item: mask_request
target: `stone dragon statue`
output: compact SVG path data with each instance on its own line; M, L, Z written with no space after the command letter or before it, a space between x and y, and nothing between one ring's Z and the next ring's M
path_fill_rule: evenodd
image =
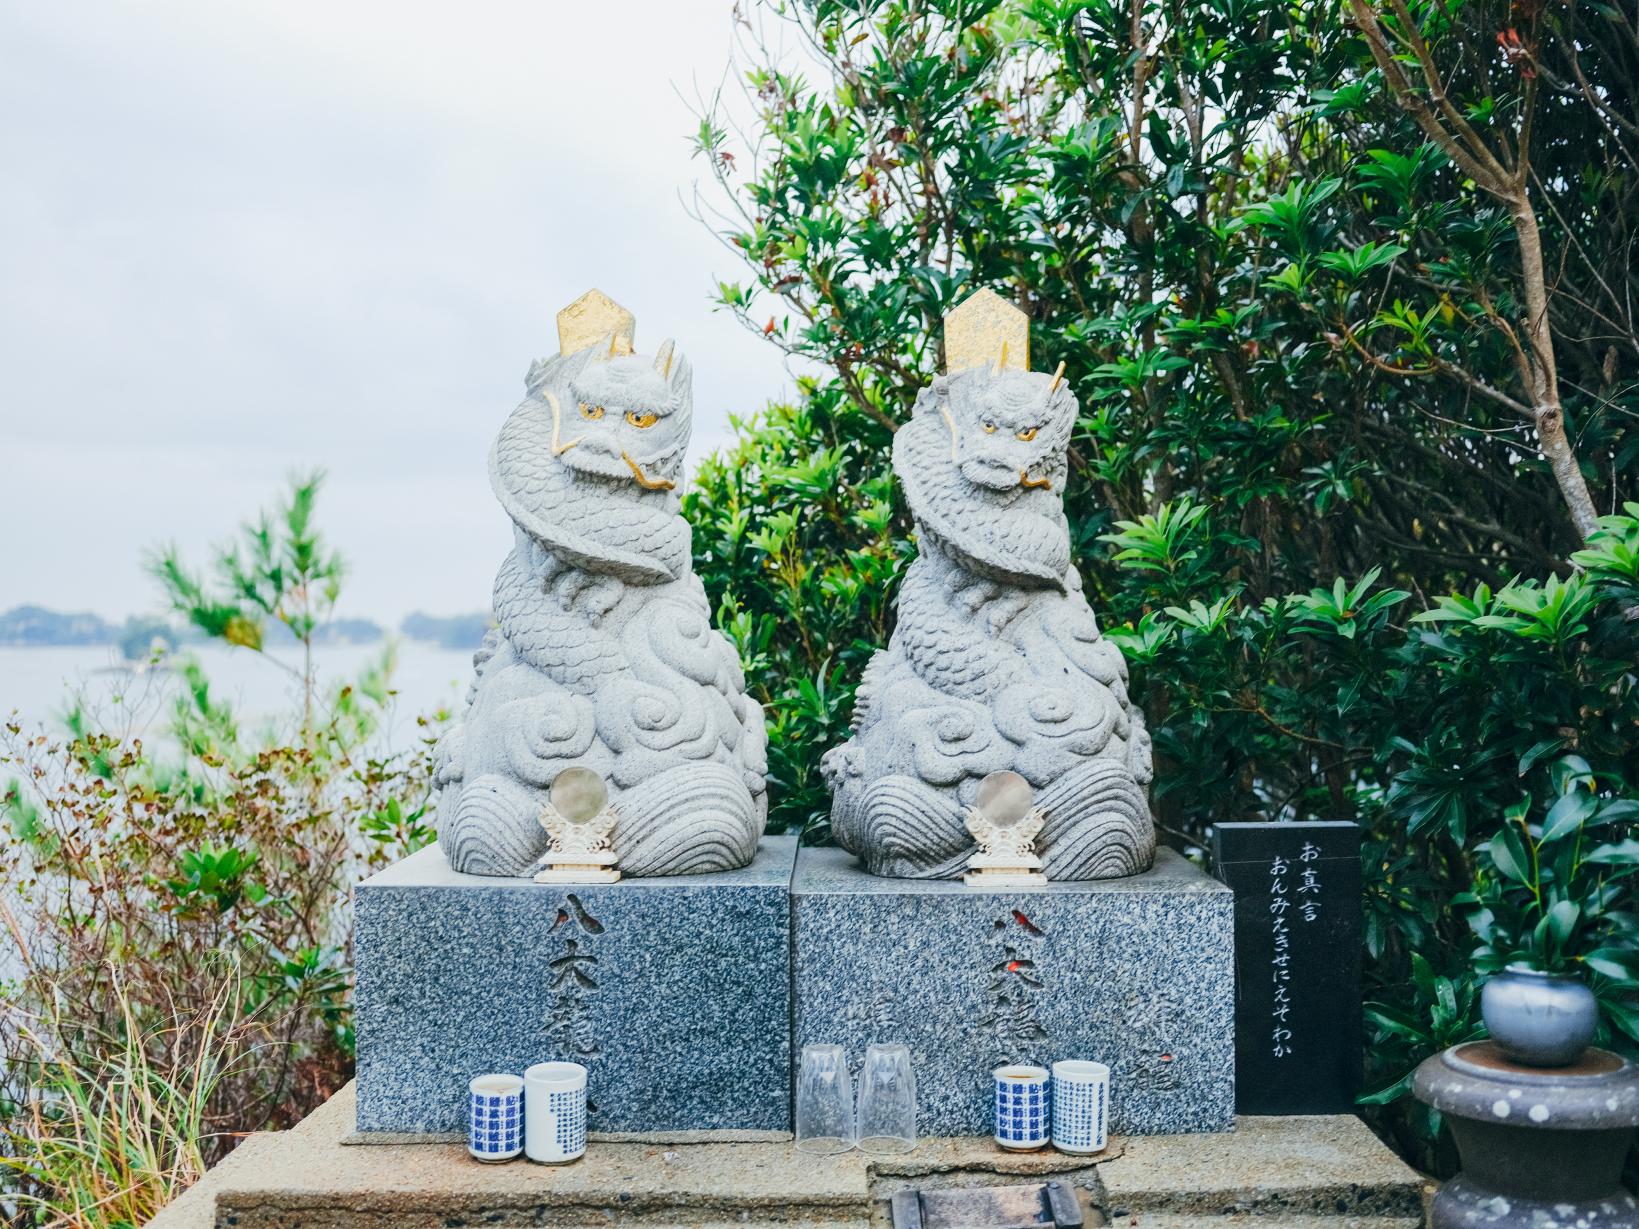
M1028 780L1045 821L1035 845L1050 880L1117 878L1149 869L1156 840L1146 792L1152 775L1150 744L1141 713L1127 697L1125 661L1117 647L1101 636L1070 555L1070 536L1062 502L1068 441L1078 416L1077 402L1060 376L1029 372L1026 317L990 291L979 291L946 317L947 370L918 396L911 419L896 432L892 462L916 523L919 551L902 582L896 630L887 649L874 654L859 682L851 740L827 753L821 765L831 790L833 834L873 875L908 878L953 878L962 874L973 846L963 820L983 777L1010 769Z
M493 597L497 624L475 656L476 675L462 720L441 739L435 757L440 845L454 870L485 875L524 876L537 866L550 841L539 819L549 787L563 768L586 766L607 781L620 868L628 875L668 875L730 870L750 863L766 821L766 744L762 709L747 695L737 653L713 627L707 597L691 565L691 535L674 490L691 432L691 367L668 340L653 357L632 354L633 317L595 290L559 314L560 355L533 363L526 380L527 396L506 421L490 455L491 486L514 525L515 546L497 575Z

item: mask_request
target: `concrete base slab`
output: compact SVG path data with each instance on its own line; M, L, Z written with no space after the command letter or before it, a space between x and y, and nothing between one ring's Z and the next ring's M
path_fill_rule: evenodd
M1150 1229L1204 1229L1254 1223L1264 1229L1409 1229L1418 1222L1423 1182L1353 1118L1240 1119L1233 1134L1113 1140L1107 1152L1091 1158L1052 1153L1005 1154L985 1138L922 1139L913 1153L875 1159L856 1152L827 1159L799 1154L790 1143L598 1144L577 1164L552 1168L523 1162L479 1165L457 1144L426 1144L343 1147L356 1109L351 1085L292 1131L254 1136L152 1224L155 1229L387 1229L445 1229L449 1226L659 1226L722 1229L777 1225L796 1229L886 1229L890 1196L898 1190L997 1185L1053 1178L1073 1187L1085 1206L1117 1225Z
M1421 1217L1423 1179L1397 1158L1357 1117L1340 1116L1238 1117L1234 1132L1219 1135L1127 1138L1123 1156L1100 1167L1100 1177L1112 1220L1131 1214L1213 1215L1248 1213L1293 1215Z

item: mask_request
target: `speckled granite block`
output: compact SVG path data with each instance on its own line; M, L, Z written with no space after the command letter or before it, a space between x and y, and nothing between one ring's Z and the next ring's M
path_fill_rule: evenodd
M1229 1130L1234 1124L1233 893L1174 852L1161 850L1152 871L1125 879L1053 884L1037 890L978 892L958 882L873 878L841 849L801 849L793 882L794 1044L841 1041L857 1059L870 1040L905 1042L913 1052L919 1092L919 1129L934 1136L991 1133L991 1070L1000 1063L1092 1059L1112 1066L1112 1130L1126 1135Z
M467 1081L476 1073L521 1072L532 1063L555 1059L582 1062L589 1068L589 1128L595 1132L789 1131L789 886L796 849L794 837L764 838L751 866L732 872L568 886L456 873L434 845L359 884L355 892L358 1132L444 1134L462 1130Z

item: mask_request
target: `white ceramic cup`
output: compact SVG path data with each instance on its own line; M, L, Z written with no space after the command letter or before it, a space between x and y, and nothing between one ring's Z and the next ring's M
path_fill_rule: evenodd
M995 1120L994 1140L1002 1148L1015 1151L1039 1149L1048 1143L1051 1135L1050 1120L1051 1078L1046 1068L1027 1064L1009 1064L995 1069L993 1073Z
M1104 1150L1108 1142L1110 1068L1102 1063L1078 1060L1064 1060L1052 1065L1052 1145L1059 1151L1080 1155L1096 1153Z
M524 1081L515 1075L504 1073L491 1073L473 1078L469 1084L468 1141L469 1153L478 1160L488 1163L510 1160L523 1152L523 1132L522 1109Z
M524 1074L524 1151L528 1159L541 1163L560 1164L578 1159L586 1150L587 1069L582 1065L568 1062L544 1062L529 1067Z

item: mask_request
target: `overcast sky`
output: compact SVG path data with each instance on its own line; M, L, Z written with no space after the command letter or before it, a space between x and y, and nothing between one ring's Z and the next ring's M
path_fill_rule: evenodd
M690 98L720 81L732 43L730 0L408 3L403 0L181 0L127 4L0 0L0 294L0 476L4 513L0 610L25 601L116 618L155 606L154 589L139 567L144 548L173 539L196 558L277 493L290 470L327 470L320 520L353 567L340 613L394 622L415 608L444 614L484 608L510 532L485 478L485 455L534 357L556 351L554 313L596 284L636 313L641 350L672 334L695 365L695 457L727 439L727 414L749 412L792 386L778 354L708 303L715 278L738 276L735 259L686 213L679 198L705 170L689 156Z

